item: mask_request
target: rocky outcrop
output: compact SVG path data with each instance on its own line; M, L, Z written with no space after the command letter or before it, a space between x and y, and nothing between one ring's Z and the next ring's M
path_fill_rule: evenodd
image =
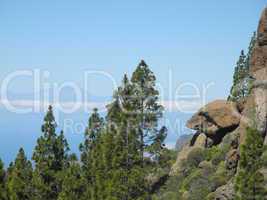
M240 157L240 146L244 143L246 135L246 129L249 127L256 127L265 138L265 145L267 145L267 8L265 8L261 16L260 22L258 27L256 43L249 58L250 63L249 68L250 76L253 81L250 95L242 99L235 103L224 100L217 100L208 104L199 110L187 123L187 127L196 131L189 144L185 145L179 154L177 160L172 169L171 175L179 173L182 168L182 163L186 162L192 152L198 149L203 149L207 152L205 148L216 145L215 150L223 151L223 155L216 166L222 171L218 171L223 174L220 178L227 176L229 179L223 180L211 190L208 199L217 200L233 200L235 194L233 181L234 181L236 173L239 169L238 164ZM198 165L198 170L206 169L209 164L214 164L213 160L210 162L204 160ZM265 185L267 185L267 167L263 167L260 171L264 177ZM188 195L190 191L183 192L183 196ZM215 151L214 155L217 156Z
M261 16L261 17L258 29L258 41L260 46L262 46L267 45L267 8L265 8Z
M238 164L239 158L239 153L237 149L233 149L231 150L227 153L226 158L225 164L227 169L230 170L236 170Z
M261 16L260 22L258 28L257 34L258 36L255 47L253 50L252 55L250 61L250 75L254 78L254 82L251 96L254 101L255 116L252 117L256 118L258 130L263 133L262 134L266 135L267 117L267 8L265 8Z
M190 153L191 152L195 150L193 149L198 149L199 147L194 146L192 147L188 145L185 145L178 154L177 159L170 172L170 176L172 176L176 175L180 173L183 173L183 164L187 159L188 161L188 157Z
M187 126L188 128L196 130L204 133L208 136L207 137L211 138L214 142L216 144L220 143L221 139L224 137L227 132L230 132L236 129L239 124L241 116L236 103L230 102L223 100L217 100L208 104L204 107L202 108L188 121Z
M188 160L188 157L190 154L192 152L199 149L205 149L209 143L208 137L203 133L196 133L192 138L190 142L184 145L179 152L178 155L177 159L171 170L170 174L171 176L179 173L183 171L183 165L184 161Z
M178 154L175 164L173 165L171 170L170 172L170 176L174 176L180 173L181 173L182 169L182 165L183 161L185 161L187 159L190 152L191 150L192 152L192 147L188 146L190 145L185 145Z
M197 149L204 149L220 143L226 134L230 133L238 127L240 120L241 115L237 108L236 104L222 100L218 100L209 104L202 108L188 121L187 126L188 127L197 131L188 144L184 145L179 153L175 164L174 164L170 173L171 176L180 173L183 169L183 163L187 160L190 153ZM233 154L232 157L229 157L229 165L237 165L236 157ZM232 169L236 166L231 166Z
M207 143L207 138L205 134L201 133L197 138L194 144L194 146L201 147L205 148Z
M192 138L190 142L190 146L206 147L207 145L207 141L208 143L207 138L207 136L203 133L197 132Z
M212 194L212 198L209 199L220 200L234 200L235 196L234 186L232 182L227 183L229 184L220 187Z

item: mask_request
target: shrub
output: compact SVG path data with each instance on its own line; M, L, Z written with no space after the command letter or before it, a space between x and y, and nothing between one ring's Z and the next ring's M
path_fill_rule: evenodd
M201 162L205 160L205 151L201 148L196 148L192 150L188 155L188 157L186 161L188 165L188 166L193 167L198 167L198 166L200 163Z
M215 198L215 193L211 193L207 196L207 200L214 200Z
M213 183L213 191L217 189L219 187L226 184L230 179L230 176L229 176L227 171L225 167L225 163L222 161L221 161L215 173L211 178L211 182Z
M262 157L263 166L266 167L267 167L267 151L265 148L265 151L263 153L261 159Z
M172 176L174 177L170 177L166 183L160 190L157 194L154 194L152 200L164 200L168 199L173 200L179 200L181 196L181 194L179 192L179 187L183 179L182 177L176 176Z
M212 162L212 164L216 166L219 165L220 162L225 160L226 152L227 154L228 149L227 149L223 147L217 146L213 146L212 148L208 149L207 148L206 156L207 160Z

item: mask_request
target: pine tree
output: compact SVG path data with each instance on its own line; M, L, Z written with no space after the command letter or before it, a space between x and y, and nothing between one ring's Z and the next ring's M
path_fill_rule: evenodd
M263 146L263 139L261 135L257 130L248 127L246 134L245 144L241 146L241 156L239 166L239 171L237 176L235 185L236 195L236 200L264 200L267 194L264 188L264 183L263 176L259 170L261 169L262 165L261 155L262 155L264 147Z
M14 163L12 161L9 165L8 170L7 168L7 172L8 176L10 174L12 174L13 166L14 168Z
M96 142L104 126L104 119L101 117L100 116L97 109L95 108L92 114L89 118L88 123L88 127L86 128L84 136L85 140L83 144L80 144L81 157L83 164L84 168L89 167L90 169L90 155L91 151L94 147L96 144Z
M134 91L132 86L126 75L125 75L123 79L122 84L115 93L113 102L108 106L108 115L107 120L110 126L109 130L109 134L113 135L113 140L114 146L113 153L111 161L111 182L108 193L112 195L112 199L120 200L143 199L146 197L144 176L145 177L144 171L141 167L142 162L142 158L139 151L140 147L138 131L136 128L136 120L133 116L133 106L132 95Z
M251 76L250 78L249 72L250 68L250 64L252 53L256 43L257 37L256 32L254 32L249 45L247 54L246 56L243 50L242 50L238 61L236 65L234 74L233 79L233 86L232 86L228 100L233 101L237 101L243 98L248 96L250 94L253 80Z
M69 159L69 163L67 169L63 170L61 175L62 177L62 190L59 195L58 200L82 200L86 186L86 182L83 176L82 175L82 169L77 159L76 155L72 154Z
M6 173L4 169L4 165L1 159L0 160L0 200L8 200L7 196L6 187Z
M43 200L49 199L53 200L57 199L58 195L61 190L61 184L58 178L59 172L63 170L66 166L68 157L67 153L69 149L67 142L62 131L59 136L56 133L56 129L57 125L54 118L52 106L49 106L48 111L44 119L44 123L42 126L42 130L43 134L37 141L37 145L35 148L32 159L35 161L35 169L33 177L33 183L35 190L34 195L34 199Z
M104 137L103 147L104 169L108 176L108 178L105 182L106 187L107 185L106 196L107 199L115 200L122 199L122 200L127 199L128 195L127 190L127 183L125 182L127 170L126 169L122 170L121 166L126 166L125 157L128 155L125 155L126 149L123 149L124 142L121 133L120 135L121 127L122 113L122 109L120 101L121 99L117 90L114 94L113 101L107 106L108 110L107 117L107 131ZM112 146L112 151L111 149Z
M9 199L12 200L28 200L32 199L32 188L31 184L32 178L32 172L33 174L31 162L27 159L24 151L21 147L15 160L14 164L10 169L8 176L8 184L7 182L8 187L8 191Z
M102 191L98 189L99 185L97 183L97 178L98 173L97 170L99 170L99 162L101 162L101 143L100 145L101 137L101 133L103 132L104 124L104 120L99 114L97 109L95 107L92 114L89 118L88 122L88 126L85 131L84 137L85 139L84 143L80 145L81 157L82 165L85 178L87 180L88 186L85 193L86 198L92 199L92 200L96 199L100 199L99 196L99 194L100 196Z
M230 95L228 98L228 100L235 101L237 101L247 96L248 92L248 86L249 70L246 65L246 54L245 56L243 49L236 65L234 74L233 79L233 85L231 89Z
M115 151L114 146L115 148L116 143L115 142L115 129L112 128L114 127L110 127L107 131L106 129L101 136L101 139L100 144L97 149L101 149L99 150L98 151L98 156L99 158L97 163L99 167L98 166L98 170L96 170L96 187L97 195L98 195L100 199L114 199L112 192L114 187L114 185L112 181L114 166L112 165L112 161L114 157Z
M85 132L85 141L80 147L83 173L86 178L88 184L84 197L91 200L105 199L114 200L123 200L148 199L147 188L145 179L146 173L144 166L144 154L146 150L152 154L158 154L163 147L163 142L166 137L166 128L158 129L158 121L162 114L162 107L158 102L158 92L155 88L155 77L143 60L135 72L131 82L125 74L122 84L114 93L113 100L107 107L107 115L105 124L95 109L88 122L88 127ZM145 147L150 147L149 149L145 149Z
M139 133L140 147L140 154L142 158L144 165L144 154L145 150L157 136L159 134L158 123L159 119L162 117L163 107L159 103L159 93L156 87L156 78L152 71L151 71L146 63L142 60L134 72L132 76L131 81L133 85L133 91L132 100L134 105L135 117L137 121L137 128Z

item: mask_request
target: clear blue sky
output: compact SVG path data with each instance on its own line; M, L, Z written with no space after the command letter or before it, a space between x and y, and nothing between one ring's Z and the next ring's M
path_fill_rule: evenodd
M111 74L119 82L125 72L130 74L136 66L140 59L144 59L155 73L158 81L166 91L170 90L172 94L179 84L189 81L198 85L214 82L208 94L208 99L226 98L231 86L234 67L241 50L247 48L251 35L256 29L261 12L267 4L266 0L170 0L162 1L142 0L128 1L124 0L112 1L104 1L78 0L74 1L60 0L47 0L43 1L31 0L0 0L0 84L9 73L22 69L35 69L48 70L52 76L46 81L61 83L71 80L83 88L83 71L88 70L101 70ZM0 113L1 138L0 143L0 156L7 163L13 159L20 145L27 149L29 156L40 131L43 114L19 115L11 113L1 108ZM110 82L102 77L92 79L89 93L98 96L109 96L113 93ZM19 98L33 93L32 79L22 78L15 81L11 86L9 92ZM76 113L69 117L87 122L87 114ZM76 148L82 137L72 136L68 138L74 138L71 142L72 147ZM169 69L173 74L172 83L174 87L169 88ZM168 143L175 143L176 135L168 139ZM165 100L172 99L165 94Z
M75 1L51 0L41 1L31 0L0 0L0 81L9 73L18 69L31 69L36 68L49 70L51 74L50 81L62 82L67 80L82 85L83 70L87 69L102 70L109 72L119 81L123 74L132 72L141 58L145 59L155 73L163 87L168 89L168 69L172 69L174 76L173 81L175 85L184 81L193 81L197 83L202 83L215 80L216 85L211 92L211 98L225 97L229 89L234 65L242 48L247 48L251 34L256 28L261 11L266 4L266 0L205 0L201 1L191 0L175 0L159 1L145 0L127 1L123 0L117 1L103 1L79 0ZM110 85L100 78L95 81L97 88L93 93L102 96L111 94ZM20 92L30 92L31 82L26 80L16 85L11 89Z

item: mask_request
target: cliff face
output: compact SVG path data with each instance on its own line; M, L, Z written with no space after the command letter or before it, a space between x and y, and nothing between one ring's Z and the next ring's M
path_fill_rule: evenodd
M261 16L261 17L258 29L258 42L260 43L257 43L261 46L267 45L267 13L267 9L266 7Z
M250 66L250 75L255 79L252 92L252 97L254 101L255 105L256 113L256 117L258 129L266 136L267 116L267 9L266 7L264 11L262 14L258 29L258 37L255 48L254 49L252 55Z
M231 177L224 182L224 184L219 184L212 189L212 195L210 195L208 199L230 200L234 199L234 190L233 181L237 171L238 171L238 162L240 158L240 146L244 143L246 136L246 127L256 127L265 139L265 144L267 144L267 8L265 8L261 16L257 32L257 39L250 58L250 62L249 73L252 80L252 89L250 94L246 99L236 103L223 100L218 100L208 104L202 108L188 121L187 126L196 131L196 133L191 142L182 149L179 154L176 162L173 167L170 175L173 176L183 173L185 169L183 167L184 163L190 160L190 154L197 149L206 149L213 148L220 149L217 151L224 151L223 164L225 168L224 170L231 172ZM267 184L267 170L263 168L263 173Z

